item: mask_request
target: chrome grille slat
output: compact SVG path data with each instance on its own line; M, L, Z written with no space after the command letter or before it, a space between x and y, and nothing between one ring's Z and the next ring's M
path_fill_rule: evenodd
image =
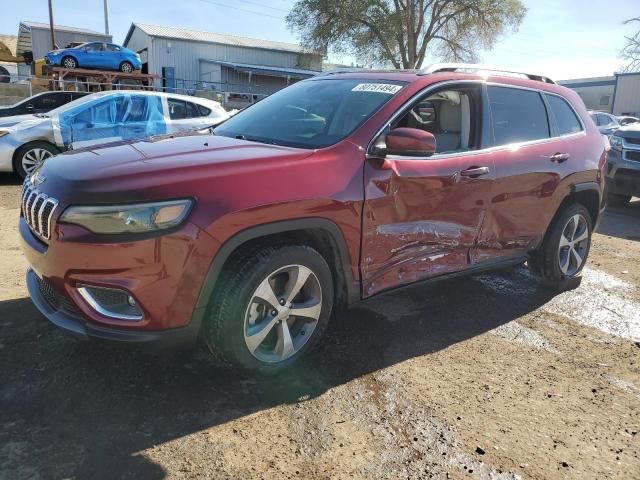
M39 238L46 242L50 239L53 215L58 205L58 201L41 192L27 180L23 186L21 202L22 212L24 218L31 231Z

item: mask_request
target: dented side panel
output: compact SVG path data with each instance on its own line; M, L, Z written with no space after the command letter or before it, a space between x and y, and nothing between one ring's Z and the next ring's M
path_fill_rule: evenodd
M365 169L365 197L361 270L363 285L363 295L367 297L384 290L428 278L465 269L468 265L470 249L474 247L483 228L487 206L491 194L492 173L475 179L461 176L460 172L471 167L488 166L493 172L493 158L491 153L481 153L448 158L396 159L387 162L392 167L386 169L372 161L367 162Z

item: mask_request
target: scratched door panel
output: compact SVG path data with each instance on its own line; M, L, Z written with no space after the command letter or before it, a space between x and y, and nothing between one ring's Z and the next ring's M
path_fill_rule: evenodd
M467 268L470 250L476 243L482 228L492 183L493 158L491 153L461 154L455 157L415 159L395 159L390 162L392 169L383 169L368 161L365 170L365 198L362 255L363 294L368 296L393 287ZM464 177L459 174L464 170L479 166L489 166L490 173L477 178Z

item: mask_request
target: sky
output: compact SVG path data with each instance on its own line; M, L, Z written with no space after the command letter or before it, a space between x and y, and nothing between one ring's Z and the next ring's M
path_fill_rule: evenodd
M634 34L634 26L623 25L623 20L640 15L640 0L524 0L528 12L517 33L507 32L500 37L491 51L480 52L482 62L546 75L557 80L611 75L624 64L618 55L625 42L624 36ZM130 25L133 21L290 42L298 41L296 35L287 28L284 18L294 4L295 0L109 0L111 32L116 43L123 42ZM54 22L63 25L88 28L104 31L103 0L54 0ZM47 0L19 0L9 9L4 9L0 18L0 34L17 34L19 22L25 20L48 22ZM330 55L329 61L350 64L354 58ZM438 58L428 58L425 64L436 62Z

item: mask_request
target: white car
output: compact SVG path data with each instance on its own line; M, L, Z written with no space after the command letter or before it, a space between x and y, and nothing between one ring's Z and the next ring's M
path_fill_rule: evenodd
M219 103L211 100L195 97L155 92L133 91L113 91L93 94L71 102L46 114L38 114L8 127L0 127L0 171L15 172L24 178L46 159L63 151L118 141L139 139L152 136L177 133L216 125L230 117Z

